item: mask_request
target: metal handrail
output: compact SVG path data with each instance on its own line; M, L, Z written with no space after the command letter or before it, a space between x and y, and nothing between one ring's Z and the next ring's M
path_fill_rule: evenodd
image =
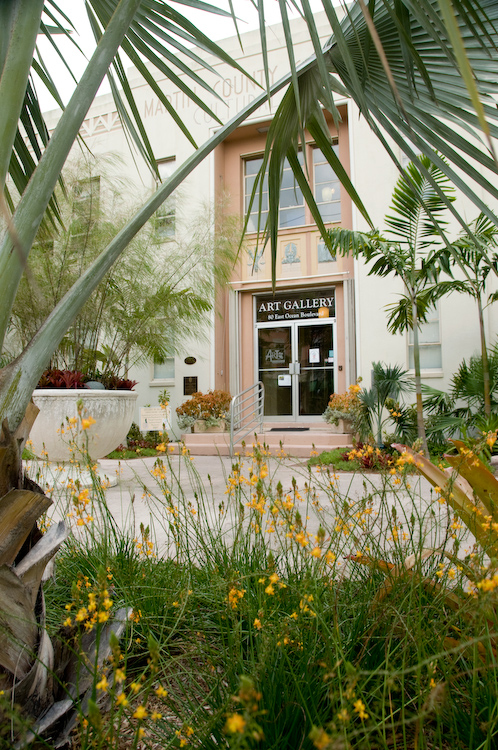
M262 431L264 411L264 402L265 390L263 382L259 381L232 398L230 409L230 456L233 457L235 443L243 440L250 434L255 431L255 427L259 424L259 431Z

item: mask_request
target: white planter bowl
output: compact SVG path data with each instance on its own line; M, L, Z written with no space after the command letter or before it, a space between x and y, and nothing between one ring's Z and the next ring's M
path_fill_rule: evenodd
M132 422L138 393L132 391L116 390L64 389L36 389L33 394L33 401L40 411L31 430L30 437L33 452L38 456L48 457L50 462L63 462L81 458L77 451L70 451L69 442L73 439L79 447L87 447L90 457L94 460L104 457L124 441ZM81 418L71 431L68 426L68 419L78 418L78 400L83 402L82 419L90 417L96 421L87 429L81 430ZM64 431L62 435L61 426Z

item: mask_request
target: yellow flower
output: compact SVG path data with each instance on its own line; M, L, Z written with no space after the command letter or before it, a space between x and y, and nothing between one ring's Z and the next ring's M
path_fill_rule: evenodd
M265 593L268 595L274 595L275 591L275 590L272 584L269 584L265 589Z
M83 430L89 429L92 425L96 423L96 420L91 417L91 416L86 418L82 419L81 425Z
M166 445L163 443L159 443L161 444L156 445L156 450L160 452L165 452L166 450Z
M118 706L122 706L123 708L127 706L129 702L124 693L120 693L117 697L116 699L116 703Z
M108 688L108 683L107 679L105 675L103 675L101 680L96 684L96 688L105 692Z
M228 601L232 609L236 609L238 604L239 600L242 599L245 593L245 589L237 589L236 587L232 587L229 592L228 597Z
M322 553L320 548L321 547L317 546L311 551L311 554L313 557L320 558Z
M322 729L314 726L309 736L313 743L315 747L319 750L325 750L330 745L331 741L331 737Z
M255 618L254 623L253 622L254 627L258 629L259 631L262 627L262 624L260 619L259 618Z
M89 489L83 489L78 495L78 501L83 504L87 504L89 501Z
M155 691L156 695L161 698L165 698L168 694L168 692L165 688L160 685L160 686L157 687Z
M347 710L346 709L342 709L339 713L338 711L337 718L341 721L346 722L350 719L349 714Z
M278 582L279 578L278 574L274 573L268 577L271 584L274 584Z
M70 627L72 625L72 621L70 617L69 617L63 622L63 626L66 627Z
M136 709L133 715L133 719L134 718L141 720L145 719L147 716L147 712L145 707L141 705L136 708Z
M104 611L100 611L98 614L98 621L99 623L103 623L107 621L109 618L109 612Z
M135 693L137 693L140 689L140 684L135 682L132 682L130 685L130 689Z
M118 683L123 682L126 676L124 670L119 668L117 669L116 669L114 677L116 682Z
M156 721L161 719L162 718L162 714L159 712L154 711L151 715L151 717L152 721Z
M227 717L225 727L225 731L230 734L243 733L246 723L246 722L242 715L235 713Z
M355 712L358 713L360 719L364 719L368 718L368 714L365 711L365 706L361 700L356 700L353 705Z
M86 619L88 615L88 610L84 607L82 607L78 612L75 617L75 618L77 622L81 622Z

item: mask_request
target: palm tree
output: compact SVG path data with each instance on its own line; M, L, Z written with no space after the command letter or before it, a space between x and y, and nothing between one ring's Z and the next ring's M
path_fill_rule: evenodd
M87 0L86 5L98 44L50 139L41 113L31 75L35 70L61 102L49 71L35 53L38 33L49 34L56 46L56 32L67 35L72 23L54 0L6 0L0 3L0 210L4 223L0 238L0 352L4 349L14 299L40 224L59 221L54 190L87 112L105 75L111 76L111 87L121 119L143 156L155 170L154 157L118 52L124 51L193 145L193 153L110 241L57 305L16 360L0 370L0 503L22 503L24 520L14 536L23 541L46 504L34 490L23 490L20 467L23 444L35 415L29 408L31 393L41 374L77 314L138 231L191 171L220 143L268 98L267 90L223 126L199 148L155 81L154 70L175 83L205 110L204 96L195 92L195 86L217 96L204 79L202 71L213 71L198 52L209 52L225 63L237 64L178 11L179 4L223 14L218 8L193 0L171 3L166 0ZM454 164L496 198L498 188L484 176L483 166L497 174L494 155L459 136L459 128L495 137L497 111L491 95L496 91L496 23L498 7L494 0L452 0L458 12L453 17L451 0L420 0L401 3L391 0L353 3L340 23L331 0L322 0L334 36L322 52L314 18L307 0L300 6L314 44L314 56L296 66L285 2L280 3L288 47L291 73L270 88L273 94L290 84L271 129L268 148L274 147L270 167L271 204L269 231L275 251L279 184L283 160L288 157L319 226L323 227L296 157L299 135L307 127L367 218L359 199L328 145L321 103L338 119L332 92L350 95L388 150L386 131L411 158L414 144L425 154L432 145L449 159L441 167L494 222L494 218L466 179L454 175ZM23 593L28 642L1 667L7 676L11 665L30 674L32 645L46 641L38 638L34 607L40 579L33 578L30 590ZM269 81L263 0L256 0L260 16L263 55ZM4 560L19 569L17 540ZM5 573L6 586L25 586L16 574ZM7 183L8 173L20 197L17 202ZM191 72L191 62L201 66L201 75ZM1 596L0 609L4 618L6 596Z
M440 255L440 262L443 263L448 273L452 275L451 267L458 266L466 278L440 282L436 285L426 290L429 298L434 301L445 295L456 291L470 295L476 302L478 313L483 382L484 411L488 418L491 414L491 401L490 374L484 322L484 309L498 299L498 293L491 294L485 302L486 283L490 273L498 274L498 228L488 217L481 213L469 226L469 231L463 231L455 242L448 248L443 248Z
M373 262L369 274L383 277L394 275L403 281L406 292L397 304L389 306L388 329L393 333L412 331L413 337L414 369L418 436L427 455L428 453L423 412L419 336L420 323L425 321L431 302L423 292L428 281L436 281L439 272L438 253L442 241L441 234L446 223L442 217L452 197L448 179L428 157L422 156L415 162L409 163L404 174L400 177L393 192L391 213L384 218L391 238L382 237L378 232L363 233L342 229L332 229L327 232L334 251L344 255L351 253L356 257L363 256L366 262Z

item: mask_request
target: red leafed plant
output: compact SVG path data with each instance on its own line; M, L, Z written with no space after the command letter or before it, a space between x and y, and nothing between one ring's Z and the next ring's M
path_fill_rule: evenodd
M63 370L55 369L47 369L42 375L38 384L37 388L68 389L84 388L85 384L84 377L82 373L78 371Z
M48 369L43 373L36 388L57 389L72 389L85 388L88 381L95 380L102 383L106 390L131 390L138 382L113 375L108 375L104 376L85 374L79 371L52 369Z

